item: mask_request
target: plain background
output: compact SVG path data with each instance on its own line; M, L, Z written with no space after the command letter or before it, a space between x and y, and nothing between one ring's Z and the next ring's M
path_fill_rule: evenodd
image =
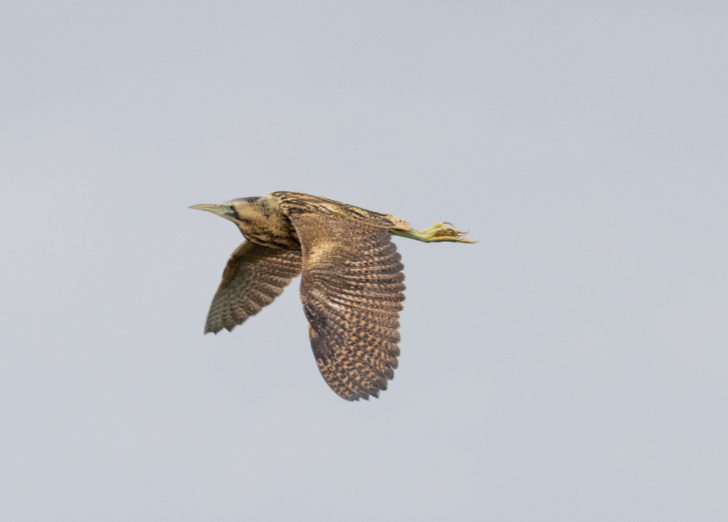
M728 9L723 2L113 2L6 2L0 22L0 241L0 415L0 519L11 521L455 520L542 521L715 521L728 519L728 321L728 209ZM349 404L327 389L311 354L295 281L278 301L232 333L202 336L205 315L226 259L242 238L230 223L186 207L283 189L317 194L401 216L420 229L445 219L470 232L478 245L429 245L397 238L406 268L407 300L401 317L402 355L396 377L379 400Z

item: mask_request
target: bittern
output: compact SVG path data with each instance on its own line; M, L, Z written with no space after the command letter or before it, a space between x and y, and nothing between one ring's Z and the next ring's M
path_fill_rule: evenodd
M261 197L238 198L221 204L199 204L189 208L209 211L233 222L246 239L229 258L206 320L205 333L231 330L272 302L295 277L302 273L300 295L308 325L311 346L321 374L330 387L341 397L348 400L367 399L386 389L388 380L393 378L399 354L399 313L404 299L403 264L390 235L396 235L426 242L450 242L473 243L449 223L440 223L421 231L415 230L403 219L324 198L300 193L281 191Z

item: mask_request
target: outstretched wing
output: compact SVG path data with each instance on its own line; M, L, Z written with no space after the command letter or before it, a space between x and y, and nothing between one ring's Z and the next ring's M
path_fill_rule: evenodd
M226 265L221 282L211 304L205 327L205 333L212 332L216 333L223 328L231 330L237 325L241 324L249 317L256 314L265 306L272 302L301 270L301 253L297 251L274 249L258 245L246 240L233 252Z
M309 326L311 344L321 374L332 389L339 395L348 400L368 399L387 387L387 381L393 378L399 352L398 316L404 299L403 266L387 229L359 223L355 221L317 214L301 213L288 215L298 234L302 247L302 267L301 298Z

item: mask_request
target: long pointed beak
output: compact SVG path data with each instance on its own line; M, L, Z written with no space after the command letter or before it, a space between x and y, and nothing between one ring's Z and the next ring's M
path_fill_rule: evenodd
M189 208L198 210L202 210L210 212L220 216L227 219L232 219L235 217L235 213L231 205L222 203L224 204L199 204L190 206Z

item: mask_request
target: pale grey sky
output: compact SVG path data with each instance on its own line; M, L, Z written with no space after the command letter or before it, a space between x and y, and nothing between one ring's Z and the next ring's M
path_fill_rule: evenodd
M724 2L535 3L531 2L77 2L9 2L0 18L0 245L0 412L0 519L16 521L450 520L545 521L715 521L728 519L728 275L728 63L728 9ZM205 315L225 262L242 238L231 224L186 208L190 204L261 195L280 189L308 192L399 215L421 228L448 219L480 241L477 245L428 245L396 238L406 268L407 298L401 318L402 354L396 377L379 400L348 404L329 390L315 367L295 281L278 301L232 333L202 336Z

